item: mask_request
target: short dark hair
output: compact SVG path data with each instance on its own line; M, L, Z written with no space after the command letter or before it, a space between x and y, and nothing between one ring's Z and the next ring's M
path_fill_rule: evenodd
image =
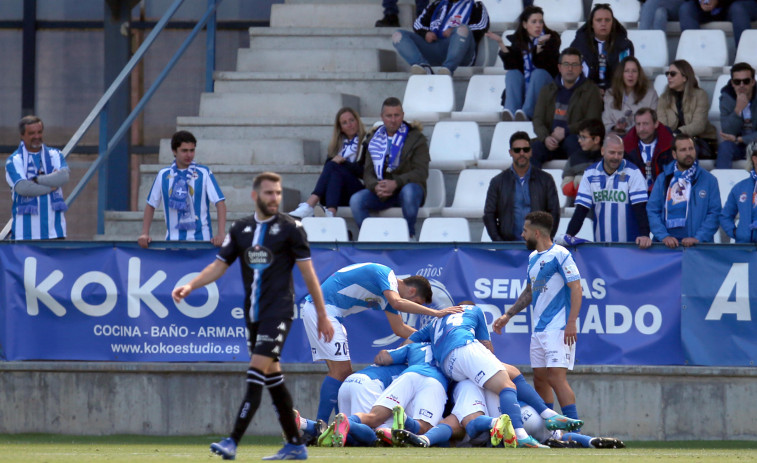
M579 124L578 129L579 135L581 131L587 131L591 137L600 137L600 144L602 143L605 137L606 133L605 127L601 120L595 118L582 120Z
M171 147L172 151L176 151L182 143L191 143L195 145L197 144L197 141L193 134L190 132L182 130L174 133L171 139Z
M403 279L403 282L408 286L416 289L416 295L427 304L431 303L433 294L431 286L429 282L425 277L418 275L414 275Z
M382 114L385 107L401 107L402 103L400 99L395 97L388 97L383 101L381 110Z
M511 148L513 144L513 143L518 140L524 140L530 143L531 137L524 131L517 131L512 134L509 141Z
M532 211L525 216L525 220L530 222L531 226L538 228L544 232L548 236L550 237L554 221L551 214L545 211Z
M638 109L634 115L634 122L636 117L649 113L652 117L654 123L658 122L657 114L656 110L652 108L648 107L643 107Z
M751 77L753 80L755 77L755 69L748 63L744 62L740 62L735 64L731 67L730 74L731 78L733 78L735 72L750 71Z
M577 56L581 62L582 58L582 55L579 49L578 49L574 47L568 47L563 50L559 53L558 63L562 62L564 56L568 55L573 56Z
M696 148L696 144L692 136L682 133L680 133L675 135L673 144L672 149L673 151L677 151L677 142L687 140L691 141L695 148Z
M20 135L24 135L25 133L26 126L31 125L38 123L42 123L41 119L37 116L33 115L27 115L22 118L19 123L19 127Z
M262 172L255 177L253 181L253 189L258 192L260 187L263 181L269 181L277 183L281 183L281 177L279 174L272 172Z

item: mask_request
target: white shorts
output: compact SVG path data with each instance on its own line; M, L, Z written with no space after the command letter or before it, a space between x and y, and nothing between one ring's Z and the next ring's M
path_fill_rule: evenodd
M302 310L305 329L311 348L311 352L313 361L325 360L340 361L350 361L349 350L347 339L347 332L343 325L334 317L329 314L328 318L334 329L334 334L330 343L326 343L323 339L318 337L317 322L317 313L314 304L306 301Z
M564 342L564 330L547 330L549 331L537 332L532 334L530 346L530 359L532 368L566 368L571 371L574 365L576 342L569 346Z
M384 384L378 379L373 379L366 375L361 373L354 373L345 379L339 389L338 396L338 404L339 412L349 416L359 412L362 413L369 413L373 405L378 399L384 390Z
M374 405L392 409L397 405L402 405L405 409L407 415L416 420L421 420L435 426L441 421L447 397L445 389L438 380L412 372L402 374L386 388Z
M503 365L494 355L491 351L478 342L475 342L459 347L450 352L444 360L442 370L447 377L459 382L465 379L469 379L479 386L483 388L485 383L498 372L505 369Z
M558 430L550 431L546 428L545 421L536 411L534 408L528 405L521 405L521 413L525 431L531 436L542 443L551 438L561 440L562 436L562 431Z
M484 415L488 415L487 407L485 402L484 393L484 389L474 383L470 380L466 379L458 383L455 387L453 393L454 406L451 412L458 420L462 424L464 417L481 411Z

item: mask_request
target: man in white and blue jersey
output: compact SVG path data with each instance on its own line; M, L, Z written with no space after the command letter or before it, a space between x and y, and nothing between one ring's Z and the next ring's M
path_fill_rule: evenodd
M587 168L580 183L575 202L576 208L563 239L569 244L578 244L581 240L575 237L589 212L593 209L595 218L594 225L594 239L598 242L635 242L642 249L650 248L652 242L649 236L649 224L646 211L647 197L646 181L638 168L632 163L623 159L624 155L623 141L615 132L606 136L601 150L602 160Z
M574 393L567 380L567 372L574 366L577 330L576 321L579 314L582 300L581 278L576 265L569 251L563 247L552 242L550 235L552 224L552 215L537 211L528 214L522 233L528 249L534 251L529 256L526 287L513 305L493 323L493 330L499 334L512 317L533 303L532 322L533 329L530 347L530 359L534 374L534 386L549 407L553 409L554 391L561 406L562 414L574 419L578 419Z
M402 338L406 338L415 331L403 322L400 312L440 317L460 309L450 308L439 311L422 306L432 301L432 289L426 278L416 275L398 281L393 270L384 265L375 263L359 263L342 268L329 277L321 286L321 290L324 295L327 313L335 332L334 338L329 342L318 339L316 328L316 313L310 296L306 296L306 301L302 311L304 323L311 348L313 361L326 360L329 371L321 387L317 419L328 421L332 410L337 405L338 391L341 384L352 372L346 328L340 323L344 317L367 310L379 310L384 312L394 334Z
M151 241L149 233L155 210L162 202L165 213L166 233L165 239L169 241L209 241L219 247L224 241L226 226L226 208L224 196L210 168L194 163L196 139L189 131L178 131L171 138L171 148L175 159L171 166L161 169L158 173L149 194L144 212L142 233L138 239L139 246L146 249ZM209 206L211 202L216 206L218 222L218 233L213 235Z
M17 150L13 152L6 162L6 179L11 189L12 197L12 221L11 240L32 240L63 239L66 235L66 225L64 213L67 209L61 188L69 180L69 169L62 154L58 150L49 147L43 143L43 123L37 116L29 115L21 119L19 126L21 141Z

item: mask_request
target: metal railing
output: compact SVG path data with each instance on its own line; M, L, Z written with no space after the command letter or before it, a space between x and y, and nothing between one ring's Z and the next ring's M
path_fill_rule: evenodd
M205 91L213 92L213 73L215 68L216 30L216 11L222 0L208 0L208 6L204 14L158 76L111 138L107 139L107 106L113 96L141 60L185 0L175 0L103 95L63 149L62 154L64 158L72 152L99 115L100 119L100 131L98 156L65 201L70 207L98 170L103 174L101 167L130 128L133 123L197 35L207 24L206 63L206 80ZM98 196L97 215L98 213L97 228L98 235L104 233L105 201L101 190ZM0 240L4 240L10 232L12 225L12 218L0 232ZM104 180L105 174L99 177Z

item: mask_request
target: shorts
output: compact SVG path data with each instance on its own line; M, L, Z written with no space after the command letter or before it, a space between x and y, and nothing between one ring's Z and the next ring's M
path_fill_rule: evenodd
M479 342L474 342L457 348L450 352L444 360L442 370L447 377L459 382L465 379L470 379L477 385L482 388L487 381L497 373L505 369L503 365L494 355L494 354Z
M546 331L533 333L531 337L530 350L530 360L532 368L566 368L571 371L574 365L576 342L569 346L564 342L564 330L550 330Z
M531 436L542 443L551 438L562 440L562 431L559 430L551 431L546 428L545 421L536 411L533 407L521 403L521 414L525 431Z
M441 420L447 396L445 389L440 382L436 379L412 372L402 374L386 388L374 405L392 409L399 404L404 407L407 415L416 420L422 420L435 427Z
M378 379L373 379L366 375L361 373L353 373L345 379L339 389L338 396L338 411L348 416L358 413L369 413L373 405L379 398L384 389L383 383Z
M328 318L334 329L334 334L330 343L325 342L322 337L319 339L317 325L317 313L313 303L306 301L302 311L304 324L306 332L311 348L311 352L313 361L325 360L338 361L350 361L349 348L347 340L347 333L345 327L334 317L328 314Z
M481 412L485 415L489 415L484 397L484 389L474 383L470 380L466 379L458 383L455 387L453 393L454 406L451 412L458 420L462 424L464 418L474 413Z
M250 356L255 355L260 355L272 358L275 361L279 361L282 350L292 324L292 318L285 319L266 319L247 324L248 334L248 339L247 343Z

